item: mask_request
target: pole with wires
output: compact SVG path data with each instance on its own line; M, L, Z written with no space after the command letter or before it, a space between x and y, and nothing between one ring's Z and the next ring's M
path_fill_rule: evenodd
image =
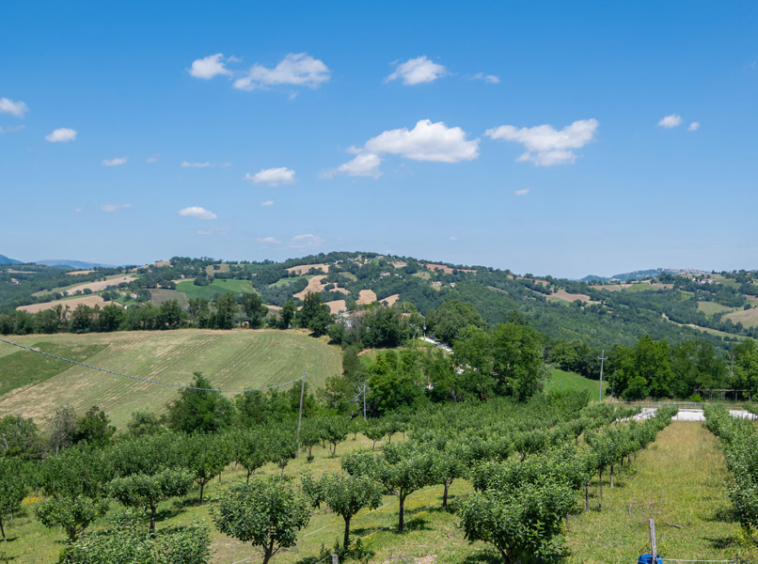
M302 416L303 409L304 391L305 379L307 374L304 370L303 376L301 380L301 393L300 400L299 413L297 433L297 447L299 451L300 445L300 436Z
M367 382L365 381L364 380L363 393L363 413L364 421L366 421L366 386Z

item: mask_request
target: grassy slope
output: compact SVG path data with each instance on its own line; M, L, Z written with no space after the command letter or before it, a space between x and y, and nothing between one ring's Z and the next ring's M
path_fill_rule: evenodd
M593 482L590 492L591 511L586 515L582 510L584 500L577 497L577 514L572 517L566 564L583 563L628 564L648 550L647 517L654 517L658 525L659 551L664 557L724 559L734 557L739 525L728 517L728 502L723 485L726 476L723 458L718 441L699 423L678 422L665 429L654 444L638 456L631 469L617 472L616 488L610 489L605 479L604 509L598 512L597 479ZM463 537L454 514L440 511L441 487L431 487L411 494L406 503L408 532L401 536L393 532L397 522L397 497L385 496L382 507L374 512L362 511L352 523L353 538L369 536L363 542L377 553L370 562L409 561L417 557L435 556L438 563L496 563L500 561L493 549L482 543L469 544ZM63 534L42 528L26 509L17 519L17 527L9 532L13 541L5 547L7 555L27 564L53 564L62 545ZM310 523L300 536L296 550L279 553L272 562L276 564L313 564L318 560L321 547L331 548L342 535L343 522L340 517L325 511L312 515ZM202 508L196 504L197 490L184 499L171 500L160 505L158 528L162 528L204 520L211 524L210 510L221 489L230 483L244 479L244 472L228 469L220 486L215 479L206 490L208 502ZM338 458L329 458L327 449L314 447L315 461L308 465L302 455L287 467L285 474L296 478L307 467L317 476L325 471L339 471L339 455L355 448L371 448L371 441L360 435L356 441L351 437L338 446ZM211 527L214 553L213 563L227 564L249 558L255 563L261 558L251 547L225 537ZM458 479L451 488L451 505L473 491L467 482ZM278 469L269 464L262 471L267 474L277 473ZM740 555L754 561L756 555L754 550ZM663 523L679 524L683 529L667 526Z
M719 441L700 422L674 422L661 433L656 442L638 456L631 475L620 478L620 486L611 490L606 486L602 512L597 510L598 500L591 500L592 511L573 519L569 543L572 553L569 562L592 564L634 563L639 555L650 552L647 524L649 518L655 518L659 553L664 558L691 559L730 559L738 555L752 562L758 557L758 546L746 552L738 547L739 526L730 516L728 499L724 484L728 477Z
M198 298L202 298L210 300L216 296L225 292L232 292L238 294L243 292L250 293L254 291L249 281L229 279L231 280L215 280L207 286L198 286L194 285L193 281L185 281L181 282L176 285L176 290L185 294L187 299Z
M561 370L554 367L551 371L550 377L545 383L545 389L549 391L552 390L567 390L571 391L586 390L590 392L592 401L597 401L599 394L599 381L589 379L574 373ZM607 382L604 382L604 389L607 389Z
M191 329L161 332L124 332L81 335L65 334L44 336L44 342L59 346L109 346L88 359L86 363L131 375L173 383L188 384L194 371L202 371L214 385L228 389L255 388L284 382L297 378L306 370L313 386L321 385L327 377L341 372L341 356L339 350L301 332L270 330L243 330L223 331ZM177 389L139 382L76 366L72 366L45 381L0 397L0 416L18 413L40 420L59 405L68 403L81 411L98 404L110 415L115 426L123 426L135 409L146 408L163 411L167 402L175 397ZM28 346L41 341L41 335L17 336L15 341ZM0 342L0 354L13 347Z
M715 302L707 301L700 301L697 308L708 316L711 316L717 313L728 311L732 311L734 309Z
M734 323L740 322L746 327L753 327L758 326L758 309L754 307L747 310L738 310L724 316L724 318L729 319Z

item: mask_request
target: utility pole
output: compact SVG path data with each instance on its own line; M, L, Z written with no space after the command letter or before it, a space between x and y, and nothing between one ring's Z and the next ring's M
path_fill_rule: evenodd
M302 416L303 409L304 389L305 379L307 374L305 371L301 380L301 393L300 402L298 423L297 434L297 444L298 450L300 445L300 436Z
M601 360L600 379L599 401L602 401L603 381L603 374L604 360L608 360L607 359L604 354L604 349L601 353L601 357L598 358L598 360Z
M366 421L366 381L364 381L363 392L363 413L364 421Z

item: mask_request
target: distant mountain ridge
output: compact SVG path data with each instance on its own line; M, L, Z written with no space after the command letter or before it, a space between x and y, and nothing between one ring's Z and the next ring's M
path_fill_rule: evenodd
M15 264L22 264L22 262L8 257L3 255L0 255L0 265Z
M34 261L34 263L40 265L54 267L69 267L81 269L86 269L98 267L104 267L109 268L114 267L114 265L82 261L67 259L46 259L42 260Z
M606 277L595 275L589 275L579 279L583 282L591 282L596 281L606 283L613 281L626 282L634 280L639 280L658 277L661 273L678 274L706 274L709 272L695 269L659 268L653 269L641 270L618 274L610 277Z

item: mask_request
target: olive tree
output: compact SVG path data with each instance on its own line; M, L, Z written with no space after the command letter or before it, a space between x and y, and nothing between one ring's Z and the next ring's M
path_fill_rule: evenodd
M266 480L255 478L248 484L241 483L229 489L221 495L217 506L213 513L213 520L220 532L263 550L263 564L267 564L271 558L281 549L295 546L299 531L308 524L310 517L310 503L283 480L270 479Z
M28 486L25 482L25 472L23 472L22 464L19 459L13 458L0 457L0 533L4 542L7 542L4 524L4 519L6 514L11 515L11 526L12 524L13 514L24 498L28 490Z

